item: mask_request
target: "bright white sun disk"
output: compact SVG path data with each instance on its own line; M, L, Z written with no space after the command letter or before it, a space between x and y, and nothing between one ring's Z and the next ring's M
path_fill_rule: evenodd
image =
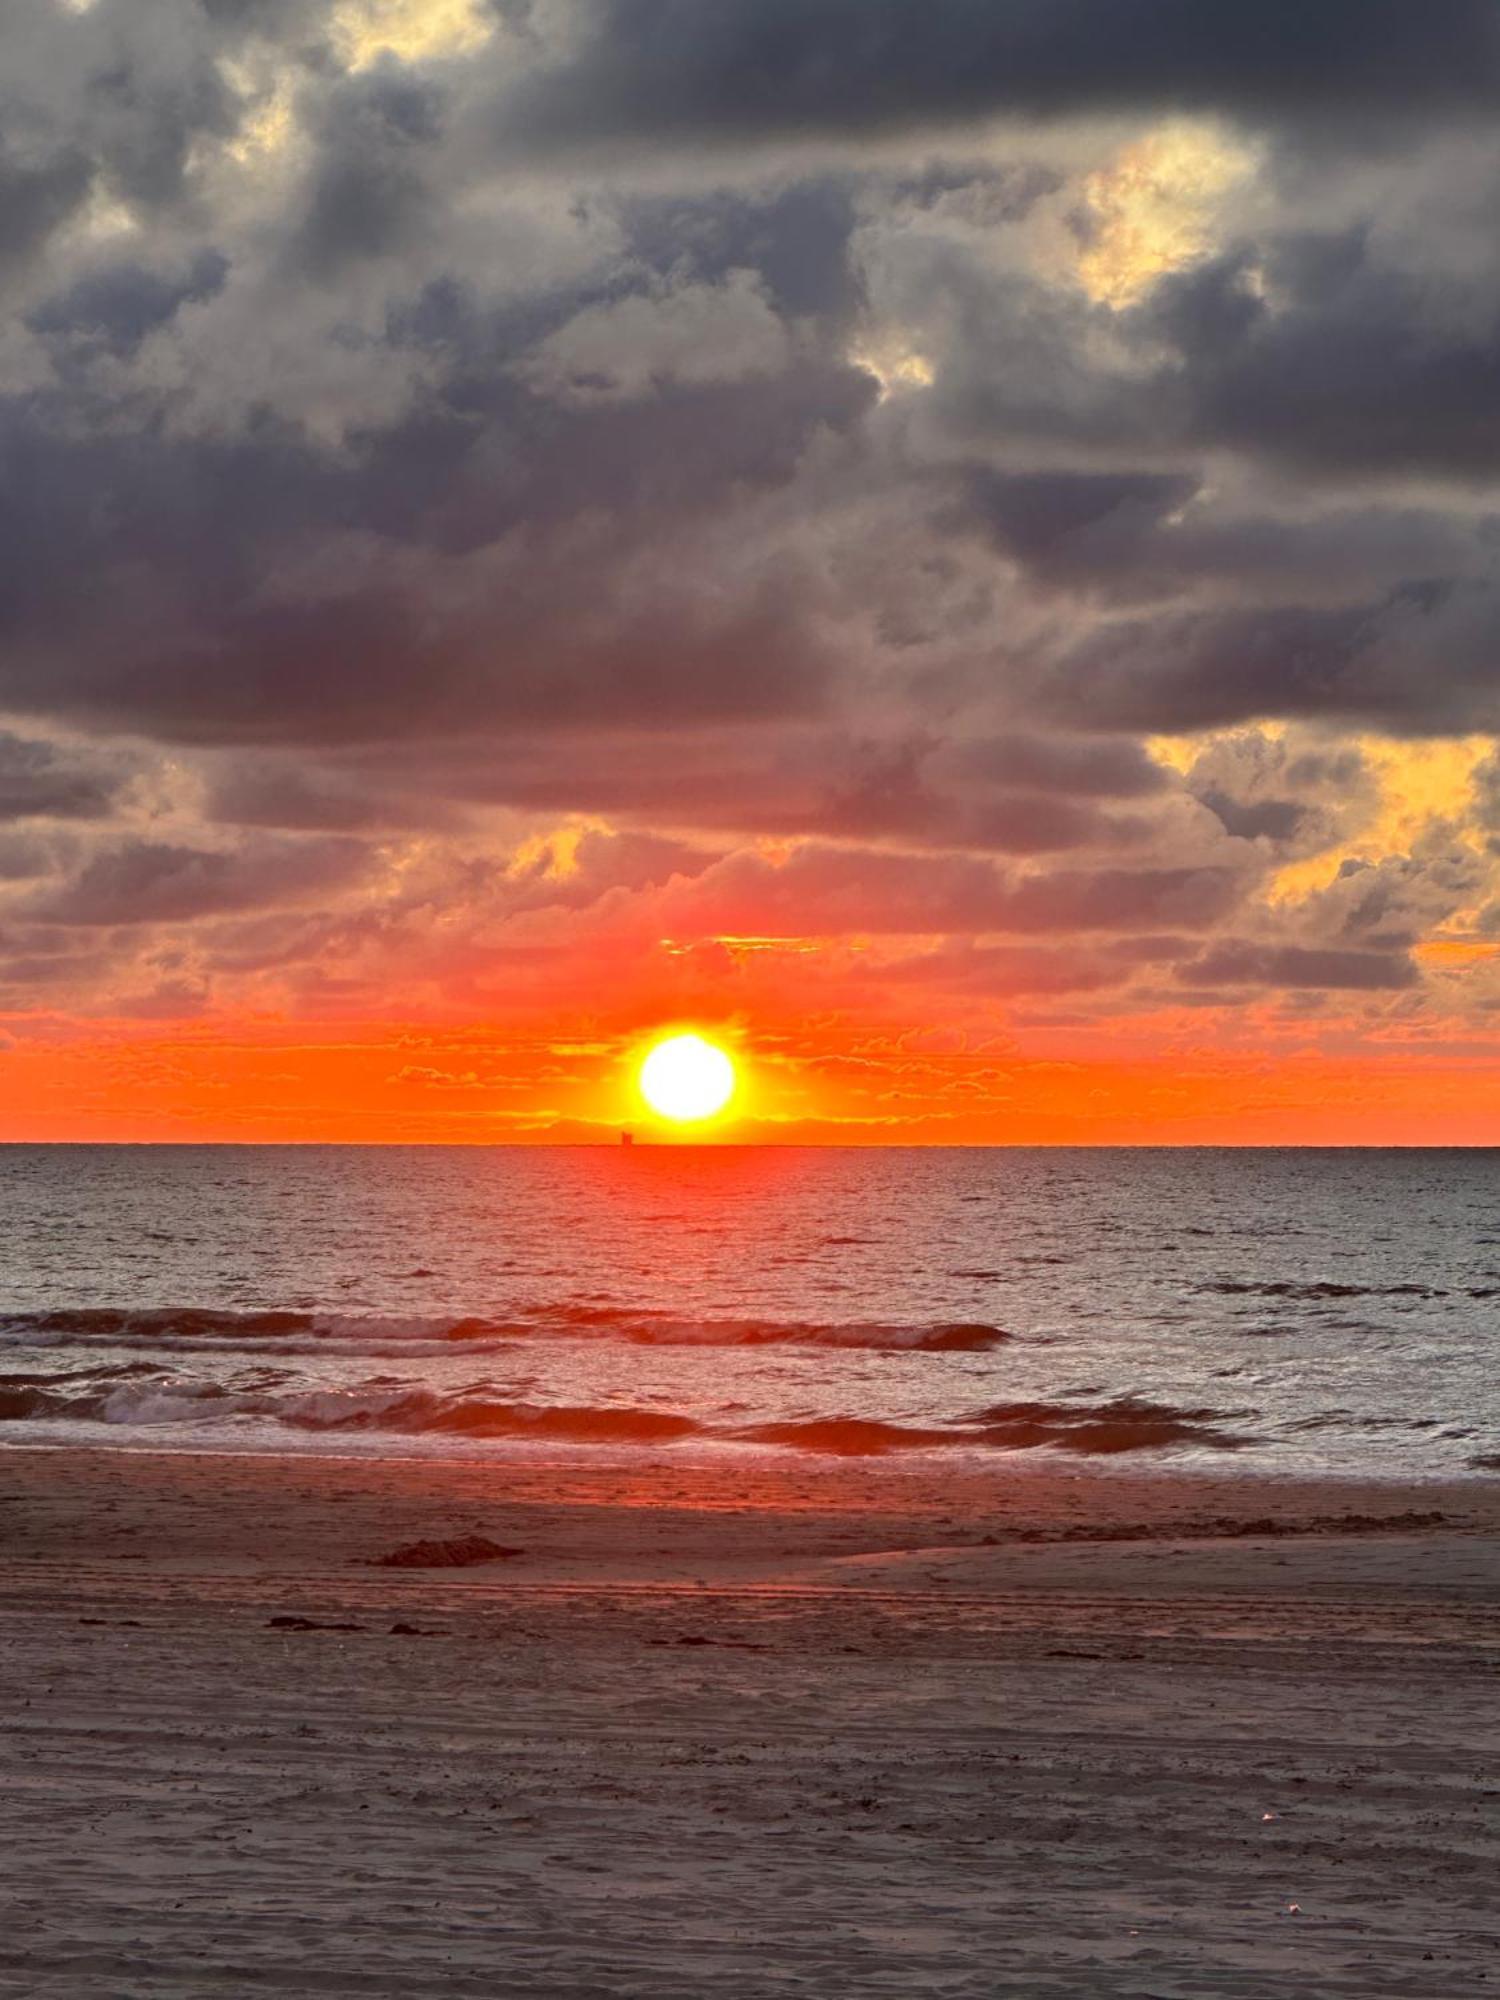
M664 1118L693 1123L711 1117L726 1106L736 1086L733 1062L723 1049L695 1034L687 1033L670 1037L650 1049L639 1074L640 1091L651 1108Z

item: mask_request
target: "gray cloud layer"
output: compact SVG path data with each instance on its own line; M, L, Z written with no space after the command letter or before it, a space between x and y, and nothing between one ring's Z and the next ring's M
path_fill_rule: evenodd
M1500 81L1500 26L1489 0L1443 0L1416 10L1404 0L1231 0L1207 7L1187 0L884 0L732 0L706 7L690 0L608 0L583 12L584 30L564 57L520 86L518 130L530 144L592 143L624 133L657 144L664 133L715 143L734 137L876 131L953 123L1003 111L1052 117L1100 112L1185 109L1273 117L1304 111L1418 115L1441 109L1489 110Z
M604 923L637 902L642 935L760 927L1077 936L1082 989L1130 976L1086 941L1103 930L1166 940L1140 978L1220 994L1406 991L1414 938L1336 937L1333 905L1256 900L1279 865L1341 850L1379 820L1376 780L1351 736L1370 727L1414 740L1497 728L1500 525L1487 485L1500 443L1499 143L1500 9L1487 0L1196 3L1168 0L548 0L446 11L308 0L103 0L84 13L41 0L0 24L0 814L8 825L17 967L45 968L49 932L277 921L256 939L266 965L331 950L303 914L321 898L364 898L340 948L409 950L447 898L479 954L523 908L475 859L561 814L606 816L627 830L587 877ZM1429 928L1496 904L1470 835L1441 828L1400 859ZM1244 727L1250 735L1169 768L1143 739ZM813 843L773 879L739 841ZM643 876L634 840L651 837L672 866Z

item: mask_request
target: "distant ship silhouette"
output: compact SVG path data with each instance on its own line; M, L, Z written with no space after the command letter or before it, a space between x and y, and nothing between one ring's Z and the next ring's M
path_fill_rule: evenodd
M627 1130L623 1130L620 1135L620 1146L627 1147L633 1146L635 1137L634 1132Z

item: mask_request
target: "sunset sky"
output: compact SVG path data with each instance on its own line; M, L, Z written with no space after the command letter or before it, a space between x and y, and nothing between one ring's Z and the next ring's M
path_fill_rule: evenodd
M891 1142L1500 1142L1500 131L1500 8L1482 0L92 0L6 0L0 40L0 1139L607 1140L634 1118L631 1069L656 1033L697 1028L736 1052L745 1087L726 1139Z

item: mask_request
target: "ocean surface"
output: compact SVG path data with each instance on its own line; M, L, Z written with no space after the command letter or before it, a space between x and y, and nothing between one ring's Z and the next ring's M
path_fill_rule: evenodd
M1409 1476L1493 1473L1500 1461L1500 1151L985 1150L267 1148L0 1147L0 1443L442 1455L790 1451L872 1456L916 1452Z

